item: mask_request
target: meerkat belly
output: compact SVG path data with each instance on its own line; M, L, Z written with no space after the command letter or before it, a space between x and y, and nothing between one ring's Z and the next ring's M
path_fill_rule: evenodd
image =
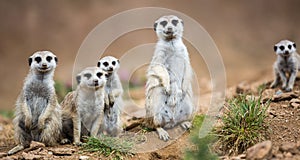
M97 105L95 101L91 101L87 102L86 100L86 103L82 103L79 105L83 107L79 107L80 116L82 120L83 125L84 125L90 132L93 124L100 115L101 111L101 108L97 106L101 106L102 105Z
M26 102L31 112L32 118L32 122L34 126L38 121L39 116L40 116L47 106L48 105L51 93L49 92L49 88L46 87L46 86L38 84L31 84L33 85L29 85L25 91L26 98Z

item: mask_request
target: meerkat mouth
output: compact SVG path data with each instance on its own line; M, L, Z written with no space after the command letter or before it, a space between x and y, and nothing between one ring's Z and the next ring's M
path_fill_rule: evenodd
M46 72L51 70L51 68L49 67L38 67L38 69L37 67L38 71L42 72Z

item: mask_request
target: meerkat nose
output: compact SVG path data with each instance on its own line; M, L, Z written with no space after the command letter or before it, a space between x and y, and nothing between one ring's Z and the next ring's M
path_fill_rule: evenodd
M166 29L170 32L173 30L171 29L173 28L169 27Z
M47 65L48 64L44 63L43 62L42 67L47 67Z

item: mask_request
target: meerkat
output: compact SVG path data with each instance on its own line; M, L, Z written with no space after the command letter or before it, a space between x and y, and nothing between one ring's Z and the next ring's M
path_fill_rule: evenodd
M122 131L122 124L120 116L123 105L123 98L122 100L123 89L117 72L120 67L120 61L116 58L112 56L107 56L102 58L98 61L97 66L108 73L108 79L105 88L106 93L105 98L104 123L103 121L100 131L104 134L107 134L111 136L118 136Z
M279 83L280 79L282 82L282 89L283 89L288 92L292 91L293 87L298 71L300 68L300 57L296 51L296 45L294 42L287 40L283 40L274 45L274 51L275 51L277 55L277 59L274 64L273 66L274 72L274 78L275 76L273 83L271 84L271 88L272 88L276 87Z
M158 41L156 45L155 51L147 72L146 95L146 113L147 121L146 125L156 129L160 139L166 141L170 139L168 132L163 128L171 128L178 124L179 124L185 129L189 129L191 126L191 120L195 109L192 101L193 97L193 93L191 85L193 74L192 68L190 64L189 55L187 49L182 40L183 30L183 21L174 15L170 15L168 16L164 16L158 19L154 24L154 29L158 37Z
M62 108L63 130L63 138L61 142L63 144L74 140L75 145L81 145L82 143L80 140L82 136L92 136L96 137L99 131L100 125L102 124L104 116L104 100L105 92L104 88L107 80L108 74L104 71L97 67L87 67L76 76L76 80L78 85L75 91L68 93L61 104Z
M60 135L62 126L61 123L61 109L59 104L57 98L55 91L53 78L54 72L57 65L57 58L52 52L48 51L38 51L31 55L28 60L30 68L29 72L25 80L23 88L16 102L15 117L13 121L15 134L14 135L16 142L18 145L9 151L8 154L10 155L22 150L30 146L31 141L36 141L43 142L47 146L52 146L56 145L59 140Z

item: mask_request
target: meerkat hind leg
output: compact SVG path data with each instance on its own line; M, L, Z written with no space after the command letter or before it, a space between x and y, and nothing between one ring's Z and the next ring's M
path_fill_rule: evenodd
M280 78L279 74L277 72L273 75L275 75L275 79L274 80L270 86L272 88L274 88L279 84Z
M156 128L158 134L160 139L165 140L163 141L168 141L170 137L167 131L160 127L158 128Z

